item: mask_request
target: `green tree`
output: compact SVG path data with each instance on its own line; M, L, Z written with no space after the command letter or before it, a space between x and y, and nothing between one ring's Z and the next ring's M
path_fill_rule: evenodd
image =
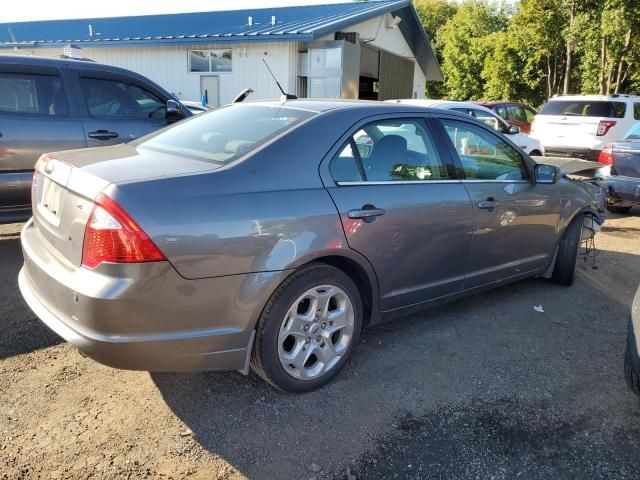
M462 100L482 98L484 93L484 82L482 78L482 73L487 55L492 51L491 34L505 29L508 19L502 8L485 0L465 0L459 6L454 16L450 18L442 29L438 40L442 42L442 68L445 79L445 88L449 97Z
M441 65L443 61L442 54L442 42L438 41L441 29L446 24L448 20L454 16L457 10L457 5L446 0L414 0L414 5L424 28L430 40L432 49ZM445 85L441 82L431 81L426 81L425 96L428 98L440 98L446 95Z

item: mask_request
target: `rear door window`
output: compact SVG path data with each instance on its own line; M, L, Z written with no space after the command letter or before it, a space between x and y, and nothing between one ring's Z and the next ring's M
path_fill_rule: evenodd
M513 121L526 122L527 122L527 120L525 112L523 108L519 106L515 105L512 105L508 107L507 106L509 113L508 119Z
M11 113L31 114L47 116L68 115L69 111L68 102L60 76L0 72L0 112Z
M526 118L526 121L529 123L533 122L533 120L536 114L536 112L530 109L525 107L524 110Z
M626 111L626 105L624 102L591 100L554 100L549 102L540 110L539 115L553 115L568 116L591 117L620 118L624 118Z
M371 182L418 181L439 180L448 178L448 174L435 146L435 143L421 119L395 119L372 122L355 133L332 161L330 169L335 182Z
M82 90L90 116L100 118L133 118L137 119L160 118L166 118L166 104L157 95L142 87L132 83L118 80L82 77L80 81Z

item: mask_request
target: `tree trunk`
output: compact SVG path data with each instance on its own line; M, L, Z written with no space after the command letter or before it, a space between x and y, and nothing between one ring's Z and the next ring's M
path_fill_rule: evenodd
M621 86L622 82L623 68L624 59L630 44L632 31L630 26L625 36L625 41L623 50L618 64L615 89L615 93L619 93Z
M552 96L551 71L551 64L550 57L551 56L547 55L547 99L550 99Z
M606 38L603 34L601 42L600 62L599 77L599 94L604 96L606 87L605 80L606 58Z
M572 52L573 48L572 43L572 38L574 21L575 13L575 0L572 0L569 9L569 26L567 35L566 46L566 63L565 68L564 79L563 94L569 94L570 81L572 62Z

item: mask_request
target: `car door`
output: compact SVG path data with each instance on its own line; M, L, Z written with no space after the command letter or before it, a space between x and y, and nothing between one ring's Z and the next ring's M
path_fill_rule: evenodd
M426 301L459 291L462 287L471 240L472 210L469 196L460 180L455 178L455 168L446 150L434 137L428 122L420 116L399 118L384 117L365 121L348 133L335 148L325 184L338 209L349 246L367 258L377 274L381 294L380 309L386 311Z
M0 178L0 207L28 206L30 202L30 182L35 163L42 153L86 147L81 121L71 108L68 99L66 85L60 70L53 68L5 64L0 67Z
M440 124L449 140L448 146L458 167L464 175L462 182L470 197L473 205L473 238L464 289L472 288L513 277L523 276L544 270L551 259L560 215L560 196L557 186L532 182L532 162L501 136L482 126L462 119L441 117Z
M91 147L116 144L131 141L161 128L168 124L166 116L166 99L156 92L132 78L93 71L79 73L79 84L86 115L83 121L87 144Z

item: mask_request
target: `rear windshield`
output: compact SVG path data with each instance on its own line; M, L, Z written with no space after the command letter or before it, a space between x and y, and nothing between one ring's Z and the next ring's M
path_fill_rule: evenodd
M548 102L540 111L538 115L556 115L571 116L594 117L623 118L626 111L626 104L623 102L607 101L569 100L556 100Z
M251 151L273 138L314 115L314 112L278 106L236 105L221 108L212 112L201 114L190 120L176 125L155 135L144 139L136 146L173 154L185 156L199 160L219 164L229 163Z

